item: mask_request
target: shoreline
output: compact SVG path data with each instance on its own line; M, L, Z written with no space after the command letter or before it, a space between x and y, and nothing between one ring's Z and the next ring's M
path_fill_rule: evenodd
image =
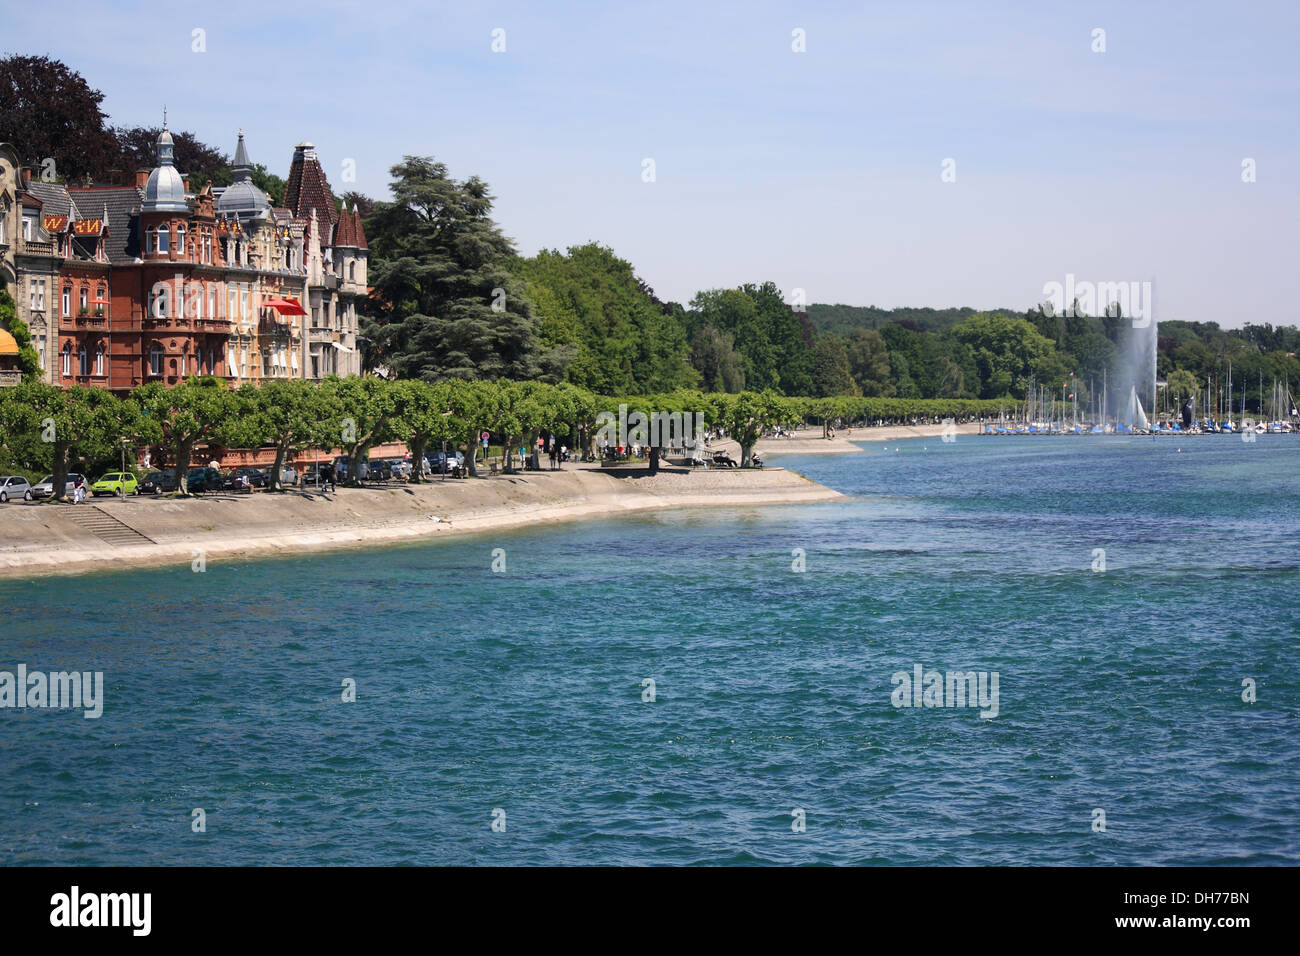
M191 566L201 553L203 561L270 557L419 541L661 510L814 503L844 499L844 495L783 468L741 471L728 469L615 476L592 467L572 466L563 471L527 472L511 476L346 488L324 494L301 492L209 495L189 499L91 498L81 505L13 502L0 507L0 579L18 579L166 566Z
M838 431L833 439L822 438L820 428L801 428L789 437L761 439L754 450L762 458L780 455L824 454L863 454L868 452L860 443L894 441L918 438L940 438L946 425L929 425L907 426L898 425L865 427ZM739 446L734 440L726 439L711 443L710 449L726 450L739 457ZM978 435L981 427L977 422L955 425L957 435Z

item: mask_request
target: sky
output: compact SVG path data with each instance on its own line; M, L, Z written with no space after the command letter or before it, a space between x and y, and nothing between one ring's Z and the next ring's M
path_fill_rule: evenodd
M524 255L598 240L629 261L661 298L687 303L698 290L771 280L793 300L880 306L1032 307L1052 282L1153 282L1156 319L1300 324L1299 58L1294 54L1300 3L1276 2L707 3L463 2L153 3L70 1L54 10L37 4L9 5L0 51L60 58L105 94L103 107L114 125L158 125L165 102L171 125L232 154L241 127L253 161L286 176L295 143L314 142L333 188L388 198L389 168L407 154L434 156L457 178L482 177L496 197L494 216Z

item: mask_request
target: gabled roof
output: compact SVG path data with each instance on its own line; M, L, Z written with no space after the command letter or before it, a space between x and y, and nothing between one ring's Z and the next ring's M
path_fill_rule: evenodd
M74 200L80 201L81 206L90 209L103 208L108 216L108 235L106 239L106 251L111 262L132 261L141 255L138 214L143 200L142 192L137 186L73 188L69 190Z

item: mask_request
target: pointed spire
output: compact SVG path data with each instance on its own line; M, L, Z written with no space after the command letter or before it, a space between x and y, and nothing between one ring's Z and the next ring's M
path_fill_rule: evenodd
M234 178L237 181L250 178L252 165L249 160L244 139L244 131L239 129L237 147L232 167Z

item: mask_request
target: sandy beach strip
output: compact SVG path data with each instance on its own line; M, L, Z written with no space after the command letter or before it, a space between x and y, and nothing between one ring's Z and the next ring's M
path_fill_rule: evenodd
M834 438L824 438L820 427L798 429L792 436L760 440L755 450L760 458L783 455L828 454L860 454L866 452L858 443L902 440L916 438L940 437L946 425L936 425L863 427L837 430ZM726 439L710 443L709 449L726 451L739 460L739 445L732 440ZM958 435L977 435L982 427L976 423L968 423L954 426Z
M718 469L617 476L598 468L567 466L567 470L463 480L437 480L416 486L396 482L321 494L310 492L220 494L184 499L140 497L91 499L80 505L11 502L0 506L0 577L21 578L209 562L224 558L261 557L421 540L667 509L788 504L834 501L845 496L785 469L744 470Z

